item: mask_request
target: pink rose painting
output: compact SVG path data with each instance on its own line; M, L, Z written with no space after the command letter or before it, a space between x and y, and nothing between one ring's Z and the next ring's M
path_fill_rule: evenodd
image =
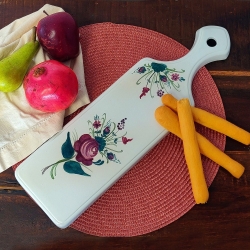
M106 114L104 113L101 118L97 114L92 121L88 120L89 128L89 133L82 134L79 138L72 141L71 137L70 132L67 133L67 137L65 141L61 147L61 153L63 158L56 162L42 169L42 175L50 168L50 175L52 179L55 179L57 169L58 165L63 164L63 170L70 174L76 174L86 176L90 176L91 168L90 170L91 165L95 165L102 166L106 161L107 165L109 162L120 163L120 161L117 157L117 154L124 152L121 148L119 151L119 144L126 145L132 141L133 139L126 136L127 132L123 132L127 118L123 118L120 122L116 123L106 119Z
M97 155L98 151L98 142L94 139L88 134L83 134L74 144L74 148L76 152L77 153L76 158L77 161L82 163L87 166L93 165L92 164L93 158Z

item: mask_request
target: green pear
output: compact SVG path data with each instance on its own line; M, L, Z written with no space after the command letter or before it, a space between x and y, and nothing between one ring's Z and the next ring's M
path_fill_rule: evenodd
M33 58L37 52L39 48L39 42L34 40L25 44L20 48L7 57L1 60L0 63L0 91L5 92L11 92L19 88L27 72Z

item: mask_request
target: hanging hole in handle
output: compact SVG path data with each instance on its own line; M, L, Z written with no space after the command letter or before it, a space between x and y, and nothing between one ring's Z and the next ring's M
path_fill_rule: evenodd
M210 47L215 47L217 44L216 40L212 38L211 38L207 40L207 45Z

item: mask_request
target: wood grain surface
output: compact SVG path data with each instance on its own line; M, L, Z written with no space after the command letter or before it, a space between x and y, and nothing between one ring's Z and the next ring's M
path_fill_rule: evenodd
M0 174L0 250L15 249L21 250L37 249L118 249L122 250L143 249L250 249L250 146L246 146L227 138L226 145L226 153L246 167L244 175L238 180L229 175L226 171L220 169L214 181L209 189L210 197L206 205L197 205L182 217L173 223L157 231L144 235L128 238L96 237L82 233L70 228L62 230L56 227L31 199L17 182L11 168ZM96 0L59 0L47 1L24 0L20 1L8 0L0 0L0 29L16 19L36 11L46 3L61 7L75 18L79 27L100 22L109 22L134 25L151 29L171 37L190 49L193 43L196 30L205 25L217 25L225 27L229 32L231 40L231 50L228 59L224 61L214 62L206 66L210 72L220 92L225 109L227 119L250 132L250 62L249 58L250 50L250 0L135 0Z

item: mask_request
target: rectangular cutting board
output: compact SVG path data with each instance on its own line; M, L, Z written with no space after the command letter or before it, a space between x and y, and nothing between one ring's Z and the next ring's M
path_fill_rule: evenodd
M56 225L61 228L66 228L82 213L133 166L168 133L154 120L154 112L156 108L162 105L160 96L164 93L170 93L178 99L185 97L189 98L192 105L194 105L191 89L193 77L200 68L209 62L226 59L230 49L230 41L228 33L224 28L216 26L207 26L197 30L194 44L189 53L178 60L166 62L159 61L149 58L144 58L138 62L93 102L72 120L57 134L45 143L19 165L15 173L16 178L25 190L35 201ZM212 40L212 46L208 43Z

